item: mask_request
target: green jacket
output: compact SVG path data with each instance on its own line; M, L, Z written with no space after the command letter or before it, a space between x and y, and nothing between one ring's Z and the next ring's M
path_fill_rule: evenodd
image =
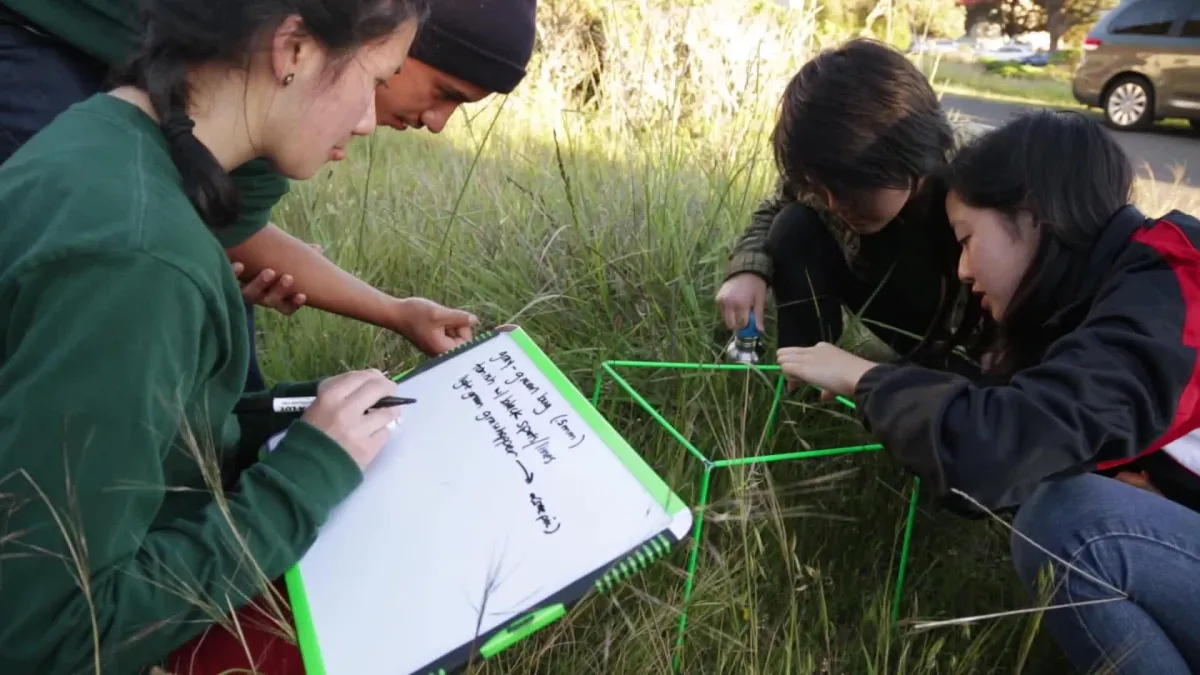
M315 427L287 416L230 414L241 396L250 355L243 300L225 253L187 199L160 128L137 107L100 93L63 113L0 168L0 324L0 544L0 673L89 673L98 658L104 673L131 673L159 661L204 629L216 617L248 602L302 557L333 508L362 481L361 471L338 444ZM290 423L289 434L273 453L258 462L257 453L269 434ZM314 395L316 383L293 383L260 395Z

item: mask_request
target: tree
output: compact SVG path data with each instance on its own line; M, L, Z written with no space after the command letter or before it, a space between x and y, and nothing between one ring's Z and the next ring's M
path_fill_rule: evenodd
M969 24L984 21L998 25L1003 35L1013 37L1044 28L1044 11L1031 0L977 0L967 3L967 20Z
M1117 5L1117 0L961 0L966 7L968 24L985 21L999 25L1003 34L1010 37L1029 32L1044 30L1049 33L1050 51L1056 51L1063 36L1073 27L1094 22L1102 11Z
M1116 5L1115 0L1035 0L1044 15L1045 23L1045 29L1049 33L1050 51L1057 51L1062 36L1073 27L1084 24L1089 24L1097 20L1102 10L1109 9Z
M928 0L920 3L913 2L897 3L905 8L913 36L923 36L956 38L964 34L967 26L965 8L955 0Z

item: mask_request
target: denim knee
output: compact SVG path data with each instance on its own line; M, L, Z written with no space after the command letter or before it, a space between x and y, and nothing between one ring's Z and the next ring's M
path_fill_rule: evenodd
M1044 481L1021 505L1014 518L1010 544L1013 562L1019 577L1026 587L1036 590L1039 577L1053 560L1042 548L1065 560L1074 553L1070 549L1084 520L1094 513L1094 481L1110 480L1097 475L1085 474L1068 478ZM1028 541L1036 542L1041 549Z

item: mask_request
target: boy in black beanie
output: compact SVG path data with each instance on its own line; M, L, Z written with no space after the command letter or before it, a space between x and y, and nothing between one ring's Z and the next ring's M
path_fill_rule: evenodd
M510 93L522 80L534 46L536 0L438 0L431 4L430 16L421 26L402 71L378 89L376 100L378 123L396 129L423 128L438 134L460 104L476 102L493 93Z

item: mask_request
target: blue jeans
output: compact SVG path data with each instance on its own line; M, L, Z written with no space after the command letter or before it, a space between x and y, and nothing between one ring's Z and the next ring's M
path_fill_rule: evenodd
M39 34L0 15L0 165L4 162L35 134L70 106L104 90L107 72L104 64L54 38ZM245 387L246 391L260 391L266 387L256 356L254 306L248 303L246 307L250 354L250 362Z
M1078 569L1122 591L1128 599L1045 611L1043 622L1081 673L1100 667L1105 672L1142 675L1186 675L1200 672L1200 514L1155 494L1100 475L1088 474L1044 483L1020 508L1013 523L1014 528ZM1064 566L1016 535L1012 542L1014 563L1024 584L1046 606L1093 601L1121 596L1112 590ZM1048 586L1039 587L1039 574L1052 566L1054 575ZM1042 589L1053 594L1047 601Z

